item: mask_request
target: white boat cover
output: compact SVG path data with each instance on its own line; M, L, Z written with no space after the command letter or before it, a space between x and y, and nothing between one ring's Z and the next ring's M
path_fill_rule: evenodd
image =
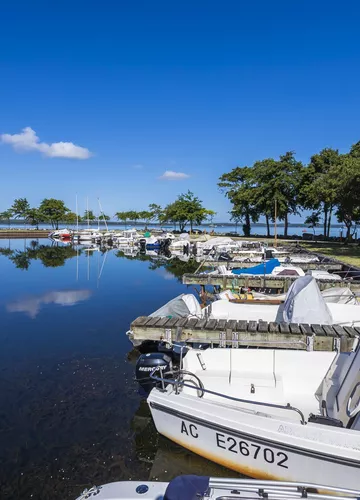
M282 321L289 323L324 324L327 325L333 324L333 319L330 311L322 296L315 279L309 275L298 278L293 283L289 289L283 306L279 308L279 315L283 317ZM278 322L282 322L280 317Z
M333 288L329 288L321 292L325 302L330 303L345 304L360 305L356 297L349 287L335 287Z
M223 245L234 244L234 242L231 238L227 237L213 237L215 238L211 238L202 244L202 248L206 249L210 249L214 247L215 246Z
M339 281L342 279L339 275L330 273L328 271L324 270L308 270L306 274L315 277L313 278L324 280Z
M181 294L167 303L157 310L149 316L156 317L190 317L192 316L201 317L201 308L199 302L193 294Z

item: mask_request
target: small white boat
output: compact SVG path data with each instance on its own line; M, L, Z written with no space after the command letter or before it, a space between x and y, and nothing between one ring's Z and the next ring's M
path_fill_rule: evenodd
M52 232L48 235L50 238L57 239L70 239L72 235L72 231L67 228L63 228L65 229L56 230Z
M94 499L101 500L134 500L138 499L155 500L192 500L197 499L216 500L247 499L263 500L267 498L274 500L280 500L308 498L314 500L329 500L329 495L335 495L339 499L345 500L358 499L360 495L360 491L346 488L332 488L323 484L316 484L272 481L259 481L248 479L222 478L212 478L205 476L198 476L190 475L177 477L169 483L150 481L125 481L110 483L98 487L96 486L85 490L76 500Z
M258 478L319 483L325 480L330 487L360 489L360 351L358 339L355 339L353 352L334 352L263 348L255 349L216 348L203 350L191 349L180 362L180 370L175 370L169 361L167 367L155 368L150 372L150 378L159 384L152 389L147 399L155 425L159 433L179 444L202 456L245 475ZM137 373L145 373L146 369L137 365ZM146 360L139 358L138 364L149 360L149 353Z
M102 234L98 231L93 229L85 229L73 234L73 238L81 242L82 241L92 241L96 239L102 238Z
M140 237L136 230L132 229L128 229L130 230L125 230L119 235L115 237L114 238L116 244L122 246L131 246L135 245L138 241Z

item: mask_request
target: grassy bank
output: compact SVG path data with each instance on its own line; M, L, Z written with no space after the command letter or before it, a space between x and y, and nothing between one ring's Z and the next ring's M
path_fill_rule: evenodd
M333 244L325 243L320 245L314 244L303 243L302 246L308 250L314 252L322 254L328 257L334 258L346 263L352 265L360 267L360 246L356 245Z

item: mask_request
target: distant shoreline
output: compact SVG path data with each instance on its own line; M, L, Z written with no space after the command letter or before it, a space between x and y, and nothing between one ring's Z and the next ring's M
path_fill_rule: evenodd
M157 222L151 222L147 223L143 221L137 221L136 223L133 221L124 222L120 221L105 221L108 226L118 225L127 226L149 226L170 227L174 227L174 224L168 223L161 224ZM203 223L199 226L208 227L233 227L237 225L232 222L215 222L213 223ZM310 230L309 226L303 223L289 223L287 227L302 227L306 228ZM24 226L24 221L14 220L10 222L10 226ZM251 227L253 228L260 227L267 227L266 223L254 223ZM340 228L345 225L337 223L330 226L333 228ZM283 228L285 223L280 222L276 224L277 228ZM92 228L98 225L97 221L93 221L89 224ZM0 220L0 224L8 225L8 220ZM82 227L87 226L87 222L79 222L79 226ZM269 227L273 228L276 227L274 223L270 223ZM315 227L317 228L321 228L324 226L320 224ZM100 225L104 227L104 222L100 220ZM237 226L241 228L242 224L238 222ZM58 224L62 225L66 224L64 221ZM74 224L70 224L70 226L74 226Z

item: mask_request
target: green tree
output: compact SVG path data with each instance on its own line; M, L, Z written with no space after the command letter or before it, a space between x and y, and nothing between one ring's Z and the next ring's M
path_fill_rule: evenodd
M39 209L41 213L43 220L50 223L54 229L58 229L59 223L63 221L66 217L66 214L71 211L65 206L64 201L51 198L49 199L44 199L41 203Z
M77 214L73 212L69 211L64 215L64 219L61 221L68 225L76 224L77 222Z
M108 221L110 220L110 216L109 216L105 214L101 214L99 217L99 220L102 221Z
M135 226L136 224L136 223L139 219L139 212L132 210L127 212L128 219L133 222L135 222Z
M96 217L93 211L94 210L85 210L84 215L81 219L84 222L89 222L89 224L96 220Z
M313 229L314 236L315 234L315 229L320 223L320 213L318 212L314 212L308 216L307 217L305 220L305 225L309 226L308 227Z
M13 216L13 213L11 209L8 209L0 213L0 220L3 221L7 221L9 229L10 229L11 225L11 220Z
M164 211L160 205L153 203L149 205L149 210L151 215L149 220L152 220L156 222L160 223L160 221L163 217L164 213Z
M171 221L179 223L180 231L183 232L187 224L190 223L190 229L192 232L194 223L200 224L210 216L214 215L216 212L204 208L201 200L190 191L186 193L179 195L176 201L166 206L163 214L160 219L160 222Z
M21 218L25 219L26 214L30 207L29 203L26 198L17 198L19 199L15 199L11 208L11 210L13 214L16 219Z
M254 201L257 213L265 216L267 231L267 237L271 237L270 226L270 221L275 221L275 200L273 195L275 187L273 180L276 179L278 168L277 162L272 158L268 158L263 160L255 162L252 168L252 172L254 184L254 189L253 193Z
M269 188L273 188L271 192L273 199L277 201L277 208L278 218L284 221L284 236L288 236L288 218L290 214L299 214L300 202L299 193L302 182L303 164L295 159L295 154L292 150L280 156L279 161L276 162L277 164L274 177L269 184Z
M125 225L126 227L127 222L129 219L129 212L123 211L124 212L119 212L115 213L115 218L116 216L117 220L123 222Z
M144 221L146 226L147 226L152 218L153 215L152 212L148 211L142 211L138 213L139 217L139 220Z
M251 223L257 222L260 214L256 202L254 173L253 169L246 166L242 167L235 167L232 171L221 176L218 183L219 188L224 192L234 207L231 211L232 219L238 222L243 222L243 231L245 236L250 236L251 232Z
M38 208L30 208L26 211L25 215L25 219L28 224L35 226L38 230L39 223L43 221L43 216L41 212Z
M360 141L358 141L358 142L352 145L349 154L349 156L353 158L360 158Z
M332 174L333 168L341 163L342 157L337 150L326 148L319 153L312 156L309 164L304 173L301 191L302 203L304 207L319 212L323 212L323 219L324 227L323 231L325 237L330 235L332 213L336 203L338 186L336 180Z
M360 184L360 157L344 156L340 164L337 165L331 169L330 174L332 176L336 179L337 187L337 198L336 203L337 207L336 214L338 221L346 225L347 231L346 237L349 241L351 237L351 232L355 225L360 223L360 192L359 188Z

